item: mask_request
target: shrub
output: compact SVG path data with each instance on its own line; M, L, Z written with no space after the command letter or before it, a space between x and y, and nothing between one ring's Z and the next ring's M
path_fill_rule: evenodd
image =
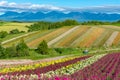
M10 31L10 34L16 34L20 33L18 29L14 29Z
M1 31L0 34L0 38L4 38L9 34L5 31Z
M59 53L60 54L62 54L62 50L59 48L55 48L55 51Z

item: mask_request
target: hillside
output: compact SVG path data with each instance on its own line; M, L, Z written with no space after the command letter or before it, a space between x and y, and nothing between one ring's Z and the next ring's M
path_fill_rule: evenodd
M17 43L22 39L24 39L27 44L30 48L36 48L41 41L46 40L48 42L48 46L51 47L57 48L68 47L76 47L74 48L81 47L98 47L107 46L105 47L110 46L118 46L120 43L120 27L109 25L98 25L94 26L90 25L80 25L78 26L64 27L56 29L49 30L45 30L33 32L28 34L27 36L27 34L20 37L14 38L14 39L7 42L3 42L4 47L5 46L9 46L13 44Z

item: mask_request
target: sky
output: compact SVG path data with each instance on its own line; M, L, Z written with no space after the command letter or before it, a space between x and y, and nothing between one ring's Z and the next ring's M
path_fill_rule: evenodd
M19 12L32 11L32 12L41 11L65 11L63 12L68 11L72 11L70 10L74 11L76 10L78 11L82 11L97 12L105 12L112 13L110 12L120 13L120 0L0 0L0 13L3 13L7 11L14 11Z
M45 4L49 5L47 4L61 7L78 8L85 7L102 6L108 6L113 5L111 6L116 5L120 5L120 0L6 0L9 2L22 3L20 4L25 3L40 4Z

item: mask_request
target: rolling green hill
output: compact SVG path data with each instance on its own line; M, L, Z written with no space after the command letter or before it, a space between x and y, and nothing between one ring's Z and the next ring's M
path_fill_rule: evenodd
M11 45L14 44L18 43L21 39L25 39L24 40L26 43L30 48L34 48L38 46L38 45L41 41L46 40L48 42L48 46L51 47L59 48L66 47L95 47L110 46L114 46L112 45L116 46L120 44L120 27L109 25L101 25L97 26L96 24L96 26L86 25L82 26L84 25L78 25L80 26L70 27L64 27L56 29L48 30L42 30L29 33L25 34L21 36L16 37L10 40L2 42L3 46L5 46L6 47Z

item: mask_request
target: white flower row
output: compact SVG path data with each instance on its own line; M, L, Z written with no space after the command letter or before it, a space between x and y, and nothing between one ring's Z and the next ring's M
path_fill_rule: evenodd
M95 55L85 60L79 61L77 63L69 65L70 66L63 67L60 69L53 71L48 72L43 75L45 75L49 77L56 75L55 76L65 75L69 75L75 73L75 72L80 70L92 64L97 61L101 58L107 54L102 54L100 55Z

